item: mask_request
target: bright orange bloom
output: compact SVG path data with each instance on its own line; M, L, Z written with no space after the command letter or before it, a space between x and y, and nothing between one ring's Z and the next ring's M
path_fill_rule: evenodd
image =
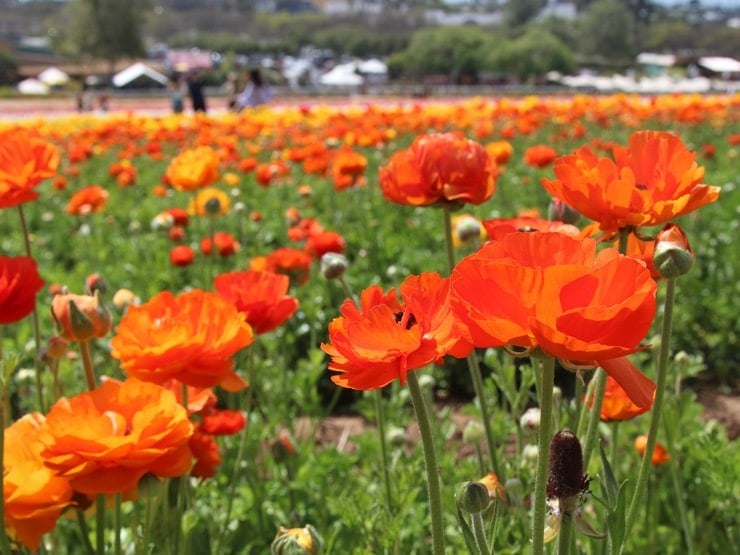
M177 245L170 250L170 261L172 265L180 267L188 266L194 262L195 258L195 252L189 245Z
M601 420L607 422L629 420L646 412L652 408L652 403L642 407L635 405L629 398L624 390L616 381L612 376L607 376L606 387L600 415Z
M36 200L39 196L35 189L40 182L55 175L60 161L60 155L58 149L53 145L23 128L5 130L0 133L0 208L7 208Z
M385 294L379 285L371 285L361 293L359 308L349 299L341 305L341 315L328 325L329 343L320 346L331 357L329 369L340 373L331 377L334 383L342 387L363 390L382 388L398 378L405 385L408 372L441 360L448 354L458 357L465 357L473 347L464 339L464 334L452 312L449 291L449 281L433 272L409 277L400 285L401 303L393 288Z
M260 264L250 264L250 269L261 270L266 270L277 273L288 275L293 283L300 285L304 284L308 279L310 270L313 260L309 253L302 250L288 247L282 247L271 252L268 256L263 258Z
M560 233L540 232L536 233L513 233L484 246L477 252L460 261L450 277L454 311L468 327L476 347L510 346L524 350L538 348L548 355L579 365L600 365L619 382L634 402L640 406L652 403L654 385L626 360L625 356L640 350L639 344L650 329L656 309L656 284L643 264L608 248L596 253L597 242L591 239L575 239Z
M499 240L510 233L521 232L545 231L562 233L572 237L578 237L581 231L575 226L561 222L547 220L536 217L517 217L515 218L500 218L484 220L482 222L489 239L494 240Z
M461 204L466 203L478 205L491 198L495 189L496 165L481 144L452 133L436 133L417 137L409 148L396 152L390 159L387 165L379 169L380 184L384 197L392 202L405 205L424 206L439 203Z
M198 146L198 147L184 151L172 160L167 168L165 176L169 184L174 188L181 191L192 191L213 184L219 177L219 159L215 150L208 146Z
M298 307L298 300L288 295L290 281L288 276L268 271L257 271L249 270L225 273L217 276L214 281L214 287L221 296L230 302L243 314L255 333L260 334L271 331L284 323L294 314Z
M68 399L63 397L51 407L41 434L41 440L45 447L42 453L46 465L59 476L67 478L74 490L88 495L122 493L131 493L143 475L150 474L161 477L183 476L192 466L192 458L187 443L194 430L185 409L179 405L171 392L161 387L135 379L129 379L124 382L109 379L96 389Z
M616 145L612 149L614 158L598 157L587 145L571 154L557 159L554 168L557 180L542 179L542 184L548 192L585 216L599 223L604 231L614 231L631 226L651 226L661 224L718 199L720 188L703 184L704 168L696 165L696 155L688 150L678 137L667 132L641 131L631 135L628 148Z
M331 164L334 187L337 190L342 190L357 184L359 180L363 175L367 167L368 162L366 157L358 152L348 147L344 147L335 152L333 155Z
M205 237L200 242L200 248L202 253L209 256L213 250L214 246L219 255L223 257L234 255L239 250L240 246L238 242L234 236L227 232L217 232L211 237Z
M314 258L319 259L328 252L343 253L345 248L346 242L342 235L337 232L328 230L317 234L312 234L308 236L305 246L306 251L311 254Z
M130 306L116 329L116 334L111 341L111 356L119 360L124 371L130 376L157 383L162 383L173 378L187 385L198 387L211 387L219 385L228 391L238 391L247 385L234 370L233 357L235 353L251 344L253 340L253 331L233 305L217 294L195 289L176 296L167 291L162 292L140 306Z
M485 144L485 148L491 158L499 165L504 165L510 160L513 154L513 147L509 141L500 140Z
M69 200L66 209L67 213L73 215L82 215L100 212L104 210L109 195L108 191L99 185L90 185L75 192Z
M662 465L670 460L670 456L663 445L656 441L651 459L651 463L655 466ZM642 458L645 454L648 437L647 435L640 435L635 440L634 445L636 450Z
M505 491L503 486L499 480L496 473L491 472L476 481L485 485L492 500L497 498L503 501L506 497Z
M243 429L246 424L246 419L243 411L211 408L202 411L199 415L201 421L199 429L205 433L216 436L225 435L232 435Z
M0 256L0 324L8 324L21 320L30 314L35 307L37 294L45 285L38 272L36 261L32 258L24 256L12 257Z
M32 552L38 549L42 535L52 531L62 511L72 503L73 490L67 479L55 475L53 471L45 465L41 453L44 445L39 441L39 430L44 426L45 418L39 412L24 416L4 430L4 467L3 482L5 526L10 536L16 539Z
M551 165L557 156L557 151L552 147L545 145L535 145L527 148L524 154L524 161L527 165L539 168L543 168Z
M190 202L188 209L188 213L200 216L211 216L228 214L230 207L230 199L227 193L215 187L208 187L200 190Z

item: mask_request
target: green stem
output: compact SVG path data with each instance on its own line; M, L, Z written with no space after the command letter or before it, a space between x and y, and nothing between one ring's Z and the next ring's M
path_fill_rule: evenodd
M0 412L0 462L5 469L4 462L5 462L4 455L4 433L6 425L5 413L7 400L6 397L7 385L5 382L5 374L0 379L0 386L2 389L2 395L0 395L3 406ZM0 497L3 501L0 505L0 523L2 524L0 532L0 546L3 555L10 555L11 551L11 547L7 536L4 524L4 480L0 479ZM2 339L0 336L0 362L3 362L2 347Z
M561 525L558 538L558 555L569 555L571 551L571 546L573 534L573 525L574 527L573 515L568 511L563 511L561 518Z
M676 278L667 278L666 283L663 318L660 342L660 349L657 364L655 397L651 415L647 444L641 463L635 488L627 513L625 525L625 537L629 537L630 530L634 524L641 505L641 499L645 490L651 467L651 461L657 437L665 394L665 388L667 376L668 358L670 350L670 340L672 329L673 311L675 300L675 292Z
M357 300L343 275L336 279L340 284L348 298L353 300L354 303L357 304Z
M120 492L115 493L114 525L114 530L115 534L114 541L114 555L122 555L122 541L121 537L122 521L122 496Z
M87 386L89 391L95 390L96 386L96 382L95 375L89 342L87 341L80 341L79 344L82 362Z
M686 555L693 555L694 551L693 544L693 539L688 519L684 493L677 468L678 464L674 457L676 452L673 433L666 420L663 420L663 427L666 439L667 451L673 455L667 464L677 504L681 526L687 548Z
M590 457L594 449L598 435L598 429L605 390L606 388L606 372L601 368L597 368L594 378L596 382L594 388L594 396L593 403L590 409L588 425L583 447L583 461L584 469L588 468ZM588 410L588 405L584 405L583 410Z
M482 512L481 512L471 514L472 529L478 551L482 555L488 555L490 551L487 540L484 527Z
M384 414L381 389L378 389L373 392L374 394L376 418L380 442L384 480L386 493L387 508L390 514L394 511L394 507L390 474L387 443L387 439L385 429Z
M428 495L430 508L432 533L432 551L434 555L444 555L445 551L444 525L443 521L440 476L435 450L431 424L428 409L415 371L410 371L408 375L408 385L419 427L425 463Z
M105 495L99 494L96 498L96 555L104 555L105 551L105 515L106 511L105 502Z
M532 536L532 555L542 555L544 551L544 531L547 508L546 503L546 489L549 458L549 445L552 435L552 418L555 359L547 356L542 363L542 385L540 389L540 413L541 411L538 445L538 454L533 503Z
M611 439L612 443L611 448L611 462L613 466L616 465L616 461L618 460L618 448L619 426L620 422L616 421L611 423L612 435Z
M84 513L81 509L76 509L76 514L82 542L84 544L86 552L90 555L95 555L95 549L92 544L90 540L89 534L90 534L86 519Z
M475 394L478 400L483 424L487 441L488 452L493 469L500 481L504 481L503 469L499 463L496 449L497 445L494 435L488 409L480 366L474 349L467 358L467 362ZM451 211L447 208L443 208L444 220L446 252L449 272L451 273L455 266L455 261L452 224L451 219Z
M41 341L40 326L38 312L36 304L34 302L33 315L33 326L35 346L34 367L35 367L38 409L40 412L44 413L46 409L45 407L43 393L41 357L40 358ZM18 204L18 209L26 253L29 258L32 258L30 240L30 235L25 216L22 204Z

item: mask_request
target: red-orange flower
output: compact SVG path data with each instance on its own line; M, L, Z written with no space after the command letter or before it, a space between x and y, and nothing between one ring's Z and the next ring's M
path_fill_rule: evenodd
M208 146L198 146L198 147L184 151L172 160L167 168L165 176L169 184L174 188L181 191L190 191L210 185L219 178L219 159L215 150Z
M5 525L10 536L16 539L32 552L38 549L42 535L52 531L62 511L72 503L73 491L67 479L55 475L53 471L45 465L41 453L44 445L39 441L39 430L44 426L45 418L39 412L24 416L4 430L3 483Z
M109 194L104 188L99 185L90 185L75 192L69 200L66 209L67 213L73 215L83 215L104 210Z
M161 387L135 379L129 379L124 382L109 379L96 389L68 399L63 397L51 407L41 434L41 440L45 447L42 453L46 465L55 471L57 475L68 479L74 490L89 495L133 492L141 476L149 473L161 477L175 477L187 473L193 461L187 443L194 430L185 409L179 405L171 392Z
M209 408L199 413L201 423L199 429L205 433L216 436L225 435L232 435L243 429L246 424L246 419L242 411L234 410Z
M525 350L539 348L548 355L577 364L600 365L619 382L634 402L641 406L652 403L654 384L629 363L625 356L640 350L639 344L648 332L655 315L657 286L642 263L617 253L616 249L604 249L597 254L595 240L572 238L560 233L540 232L536 233L514 233L490 243L458 263L450 278L455 312L469 328L475 347L498 347L506 345Z
M211 237L205 237L200 242L200 248L202 253L209 256L213 250L214 246L219 255L223 257L234 255L239 249L240 245L234 236L227 232L217 232Z
M211 387L219 385L228 391L238 391L247 384L234 370L233 357L235 353L251 344L253 337L252 329L233 305L217 294L195 289L176 296L166 290L139 306L130 306L116 329L116 334L111 341L111 356L119 360L122 368L128 375L157 383L162 383L173 378L187 385L198 387Z
M561 233L573 237L578 237L581 231L576 227L572 225L557 221L546 220L536 217L517 217L515 218L500 218L484 220L482 222L489 239L494 240L499 240L511 233L518 232L525 232L544 231Z
M344 147L334 153L331 164L334 187L337 190L342 190L350 187L358 183L365 171L367 166L367 158L358 152L348 147Z
M210 478L216 475L218 467L221 463L220 449L213 436L201 430L201 426L197 426L189 441L189 447L195 460L195 464L192 468L190 473L192 477L203 479Z
M298 307L298 300L287 294L290 286L289 276L268 271L257 271L249 270L225 273L217 276L214 281L214 286L217 292L236 307L239 312L243 313L247 321L257 334L266 333L280 326L294 314Z
M670 456L663 445L656 441L651 459L651 463L655 466L662 465L670 460ZM642 458L645 454L648 437L647 435L640 435L635 439L634 444L636 450Z
M624 390L616 381L612 376L607 376L606 387L601 409L600 416L601 420L607 422L629 420L646 412L652 408L652 403L642 407L635 405L629 398Z
M39 196L35 189L40 182L55 175L60 159L59 151L55 146L27 130L22 128L0 131L0 208L6 208L16 206L27 202L36 200Z
M172 265L182 267L188 266L194 262L195 256L195 252L189 245L177 245L170 250L170 261Z
M579 149L572 154L557 159L554 168L557 180L542 179L542 184L548 192L585 216L599 223L604 231L612 231L631 226L651 226L661 224L718 199L720 188L703 184L704 168L696 165L696 155L688 150L678 137L667 132L641 131L630 136L628 147L613 146L613 158L599 157L587 146Z
M539 168L543 168L548 166L553 163L557 156L557 151L553 148L547 145L534 145L526 148L524 155L524 161L527 165Z
M448 354L458 357L466 356L472 348L452 312L449 293L449 281L434 273L426 273L409 277L400 285L401 303L393 288L385 294L380 286L373 285L362 291L359 308L352 300L345 301L341 307L342 316L334 319L328 326L329 343L320 346L331 358L329 369L339 372L330 379L341 387L364 390L383 388L397 378L405 385L408 372L441 360Z
M0 256L0 324L7 324L19 321L29 315L35 307L37 293L43 288L44 282L39 275L36 262L33 258L24 256L12 257Z
M311 254L314 258L319 259L328 252L343 253L345 248L346 242L342 235L337 232L327 230L320 233L312 234L307 237L305 248L307 252Z
M308 279L312 261L311 255L302 250L288 247L282 247L275 250L265 257L254 259L250 264L250 269L257 270L265 270L286 275L291 279L291 283L295 283L302 286Z
M385 198L400 205L424 206L438 203L469 204L479 205L492 197L495 189L496 166L484 147L478 143L453 133L436 133L418 136L409 148L396 152L390 159L387 165L379 169L379 176L381 189Z

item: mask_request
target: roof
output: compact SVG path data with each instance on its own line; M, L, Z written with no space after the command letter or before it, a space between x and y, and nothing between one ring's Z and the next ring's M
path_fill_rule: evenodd
M729 57L709 56L711 57L703 57L699 59L697 63L702 67L716 73L740 73L740 61Z
M156 83L165 87L168 83L168 78L163 74L142 63L137 62L113 76L112 81L114 86L120 88L128 86L138 81L141 85L142 82Z

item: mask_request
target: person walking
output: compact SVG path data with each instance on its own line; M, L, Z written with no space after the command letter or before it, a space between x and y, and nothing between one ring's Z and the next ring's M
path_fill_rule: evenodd
M187 80L187 86L192 106L193 111L205 113L207 110L204 89L204 79L201 71L197 69L193 69L189 74Z
M249 78L243 90L237 100L237 111L243 110L244 108L258 106L266 103L270 101L273 95L271 87L265 83L261 72L259 68L252 68L249 73Z

